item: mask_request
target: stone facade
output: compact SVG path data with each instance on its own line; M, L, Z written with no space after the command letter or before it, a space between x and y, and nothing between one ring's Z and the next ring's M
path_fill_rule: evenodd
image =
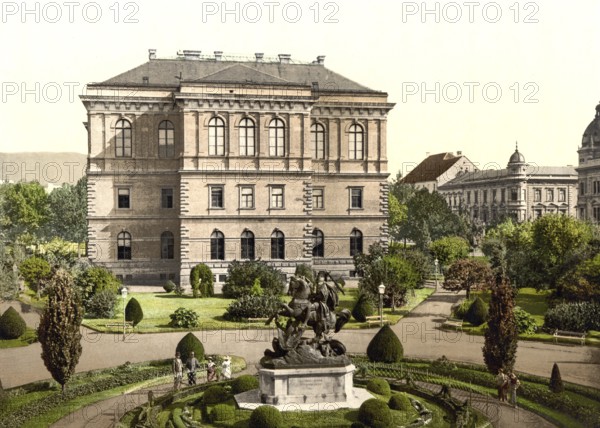
M147 63L101 83L89 84L82 100L88 112L88 221L89 255L93 262L107 266L128 283L151 284L173 279L187 286L190 269L199 262L208 263L220 284L231 260L252 258L266 260L289 275L300 262L347 275L353 268L351 253L377 242L387 243L387 195L386 118L393 105L387 102L387 94L363 87L325 68L321 56L314 63L294 64L286 54L270 61L260 53L252 60L230 60L220 53L204 57L197 51L185 51L173 59L157 59L153 50Z
M466 212L469 216L486 224L492 223L504 217L511 217L518 221L532 220L548 213L560 213L565 215L574 216L577 203L577 173L573 167L546 167L527 163L524 156L516 149L510 158L506 169L494 170L484 170L467 173L459 173L454 179L439 187L438 191L443 195L454 212Z
M596 108L595 116L584 132L582 139L582 143L578 150L579 160L577 171L579 175L578 180L578 217L581 219L586 219L596 223L600 222L600 103Z

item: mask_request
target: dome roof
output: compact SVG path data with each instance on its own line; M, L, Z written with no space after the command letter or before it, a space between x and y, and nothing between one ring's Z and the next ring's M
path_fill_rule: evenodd
M514 153L511 156L509 160L509 164L516 163L525 163L525 159L523 155L523 154L518 151L518 148L516 148Z
M582 141L582 147L596 145L600 143L600 104L598 104L595 109L596 111L595 117L587 127L583 134Z

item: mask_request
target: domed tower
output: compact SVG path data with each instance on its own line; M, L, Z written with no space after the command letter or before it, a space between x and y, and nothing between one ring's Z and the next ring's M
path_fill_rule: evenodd
M600 103L595 108L595 115L593 119L586 128L583 134L581 145L578 150L579 157L578 168L576 168L578 175L578 191L577 214L579 219L588 219L596 222L600 220Z
M507 169L509 182L507 190L508 195L507 208L508 214L512 216L516 221L523 221L526 219L527 203L527 196L526 192L527 184L527 164L524 155L518 149L518 143L516 143L515 151L511 156L507 165Z

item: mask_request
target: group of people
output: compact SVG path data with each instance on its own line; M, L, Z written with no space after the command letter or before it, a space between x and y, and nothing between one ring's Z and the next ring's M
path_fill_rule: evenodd
M191 352L185 364L182 361L180 352L177 352L172 364L172 368L174 377L174 390L180 390L183 380L183 373L184 365L187 370L188 383L190 386L196 384L196 374L197 370L200 366L200 363L196 357L194 352ZM206 367L207 373L207 382L219 380L219 375L217 374L216 365L211 357L209 357ZM231 379L231 358L227 355L222 362L220 375L225 379Z
M498 374L496 378L496 382L498 391L498 399L502 402L507 402L507 394L510 393L510 398L509 403L515 407L516 407L517 403L517 399L516 392L520 385L520 382L515 373L506 373L501 369L499 369Z

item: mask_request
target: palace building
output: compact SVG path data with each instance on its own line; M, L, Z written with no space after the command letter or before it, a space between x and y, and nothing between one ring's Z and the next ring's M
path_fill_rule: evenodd
M600 222L600 103L595 107L595 116L584 132L581 145L578 150L579 160L577 171L579 175L578 180L578 217L581 219L587 219L596 223Z
M505 169L490 169L467 172L460 170L455 177L439 187L438 191L442 194L453 211L467 213L470 217L488 224L505 217L511 217L520 222L534 219L549 213L558 213L575 217L577 202L577 173L573 166L539 166L533 163L527 163L523 154L516 148Z
M259 53L250 58L230 57L220 52L204 56L200 51L183 51L168 59L157 58L155 50L149 50L149 61L103 82L89 84L81 99L87 111L88 151L88 254L92 261L110 269L127 283L158 284L170 278L188 286L191 267L204 262L216 273L218 291L232 260L263 259L289 275L300 262L348 276L353 269L352 256L377 242L388 245L387 198L386 119L394 104L388 102L386 93L365 87L324 67L324 55L311 62L297 62L285 53L271 59Z

